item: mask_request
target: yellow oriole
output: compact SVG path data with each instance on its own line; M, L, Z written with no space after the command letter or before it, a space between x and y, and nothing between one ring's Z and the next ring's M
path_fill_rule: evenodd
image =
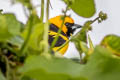
M77 24L75 24L73 19L71 17L67 16L64 18L64 25L63 22L63 18L62 20L63 15L59 15L61 16L57 16L53 18L52 18L48 21L50 22L49 31L49 40L48 41L50 46L57 35L58 33L57 34L58 31L61 27L62 26L61 32L57 41L55 45L52 50L55 52L57 50L67 41L69 40L69 38L74 32L77 28L81 28L81 26ZM68 43L67 45L66 45L57 52L61 53L63 55L66 51L69 45ZM63 23L63 27L62 25Z

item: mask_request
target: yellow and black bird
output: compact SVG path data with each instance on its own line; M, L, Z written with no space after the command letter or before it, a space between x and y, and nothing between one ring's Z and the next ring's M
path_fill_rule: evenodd
M63 22L63 18L62 20L63 15L59 15L61 16L57 16L53 18L52 18L48 21L50 22L49 33L49 40L48 41L50 46L57 35L59 33L57 33L59 29L60 29L62 24L63 24L61 31L61 32L57 41L55 45L52 50L55 52L57 50L67 41L68 41L70 37L74 32L77 28L81 28L82 26L79 25L74 23L74 21L71 17L67 16L64 18L64 25ZM66 45L58 51L59 53L63 55L66 51L68 48L69 44Z

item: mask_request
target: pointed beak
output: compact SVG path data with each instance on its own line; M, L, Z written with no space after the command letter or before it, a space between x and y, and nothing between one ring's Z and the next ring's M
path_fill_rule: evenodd
M82 26L78 24L74 24L73 26L75 26L77 28L81 28Z

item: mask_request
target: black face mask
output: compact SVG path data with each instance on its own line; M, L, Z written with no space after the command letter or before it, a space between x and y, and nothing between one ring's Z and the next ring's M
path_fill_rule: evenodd
M82 27L82 26L78 24L70 23L66 22L68 23L65 23L66 26L68 30L67 32L67 36L70 37L70 34L73 34L75 30Z

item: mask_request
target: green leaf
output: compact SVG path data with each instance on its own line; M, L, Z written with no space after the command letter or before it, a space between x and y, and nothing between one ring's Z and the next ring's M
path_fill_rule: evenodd
M108 35L102 40L101 45L103 46L110 50L113 54L120 56L120 36L114 35Z
M70 4L70 6L74 12L78 14L80 16L88 18L93 16L94 15L96 10L95 9L95 5L94 0L72 0L72 4ZM70 0L67 0L68 3L69 1L70 3ZM67 2L66 1L66 0L63 1Z
M18 47L19 49L23 43L23 39L19 36L14 36L16 37L12 37L12 38L8 40L8 44L9 43Z
M37 23L33 25L32 31L29 41L28 46L30 49L39 50L41 49L39 49L40 47L40 42L42 38L44 25L43 23ZM22 36L25 40L26 39L28 32L28 27L27 27L22 34Z
M87 43L87 33L89 26L84 25L80 31L74 36L71 38L71 41L74 42L75 45L77 49L78 50L80 55L84 52L81 47L81 42Z
M118 58L114 57L110 51L106 49L101 47L102 46L97 46L95 49L94 53L93 53L89 59L88 63L85 65L80 73L81 73L80 75L87 78L89 80L120 80L120 75L119 77L120 71L120 58Z
M80 44L82 51L86 54L87 54L89 49L88 50L87 44L81 41Z
M6 80L4 76L1 71L0 69L0 80Z
M59 58L53 58L55 57L49 58L49 59L43 56L32 56L28 58L27 58L26 62L24 66L20 71L23 72L24 76L28 76L34 79L39 80L70 80L68 79L73 80L87 80L83 77L81 77L79 76L80 72L79 74L80 70L80 67L82 67L82 65L74 63L73 61L67 59Z
M71 80L119 80L120 78L119 73L120 75L120 58L118 57L114 57L111 52L108 49L104 48L100 47L102 46L97 46L94 51L92 55L89 58L87 64L81 65L83 64L78 64L68 59L60 58L51 57L53 58L47 58L44 56L32 56L28 57L25 63L25 64L20 70L23 74L23 76L27 76L34 79L39 80Z
M91 39L89 35L88 34L88 39L90 50L94 51L92 50L94 50L94 46Z
M21 26L24 26L19 22L17 21L16 17L12 14L2 14L4 15L0 15L0 41L5 41L11 38L12 37L20 34Z

